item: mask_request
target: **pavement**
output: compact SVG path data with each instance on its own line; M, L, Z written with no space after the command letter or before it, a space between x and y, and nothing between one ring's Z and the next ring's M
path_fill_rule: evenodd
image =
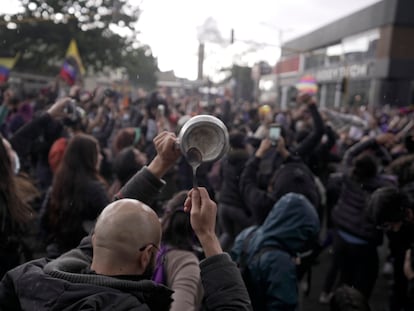
M319 303L319 296L321 292L324 280L332 255L327 248L319 257L319 263L313 267L312 272L311 288L309 296L305 297L302 291L300 293L300 304L299 311L329 311L329 305ZM387 311L389 293L390 280L381 273L385 256L385 247L379 249L380 259L380 270L370 302L371 310L374 311ZM300 284L298 288L302 288Z

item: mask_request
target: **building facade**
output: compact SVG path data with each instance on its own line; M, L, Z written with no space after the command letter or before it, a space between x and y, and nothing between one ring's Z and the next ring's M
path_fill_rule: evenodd
M317 80L320 106L335 107L366 105L373 107L385 105L404 106L414 104L414 0L384 0L360 11L331 23L312 32L285 43L282 48L282 56L275 68L275 82L278 93L278 106L286 108L291 97L295 90L295 85L303 75L313 75Z

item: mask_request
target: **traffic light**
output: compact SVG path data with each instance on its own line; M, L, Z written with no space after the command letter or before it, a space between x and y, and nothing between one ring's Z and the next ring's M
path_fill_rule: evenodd
M234 29L231 29L231 34L230 38L231 36L230 43L231 44L235 43L234 42Z

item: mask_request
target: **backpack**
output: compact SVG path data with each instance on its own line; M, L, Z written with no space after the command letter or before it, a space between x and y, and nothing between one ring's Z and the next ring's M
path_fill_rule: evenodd
M255 287L252 278L252 274L248 266L252 262L259 259L264 253L275 250L279 250L288 252L281 247L275 246L271 246L260 248L256 253L249 257L247 250L254 233L257 229L257 227L251 230L247 235L242 244L242 248L240 256L239 262L237 263L243 280L250 297L253 308L253 310L265 310L265 296L266 290L262 284L259 289Z
M255 310L265 310L265 306L266 296L265 298L266 289L263 285L259 289L253 285L252 275L248 265L255 260L258 260L265 253L276 250L288 253L291 256L292 260L297 259L297 280L301 280L306 273L308 286L305 292L305 295L309 295L311 287L312 266L316 263L316 260L322 249L318 241L309 241L308 250L305 252L294 254L281 244L277 246L268 246L260 248L256 253L249 257L247 250L254 233L257 229L257 226L249 232L243 242L239 262L237 262L241 275L252 302L253 308Z
M159 251L158 251L156 259L156 263L152 278L153 281L158 284L167 285L167 280L165 268L165 257L168 252L173 249L169 247L164 244L162 244Z

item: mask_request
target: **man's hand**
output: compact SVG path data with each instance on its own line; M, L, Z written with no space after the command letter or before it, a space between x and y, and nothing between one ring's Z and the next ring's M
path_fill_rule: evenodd
M404 264L404 273L407 279L410 280L414 279L414 272L411 265L411 258L412 254L411 253L411 249L410 249L406 251L406 254Z
M65 112L64 113L65 108L69 103L72 99L68 97L64 97L56 101L47 111L48 114L54 119L60 119L65 117L66 116L67 116Z
M223 252L219 242L215 233L215 228L217 212L217 206L215 202L211 200L206 189L199 187L191 190L189 193L184 205L184 209L186 212L190 212L190 217L191 225L199 240L203 248L206 258Z
M290 153L287 149L286 147L284 138L281 135L278 140L277 146L277 150L280 155L281 155L283 159L285 159L289 157Z
M177 148L177 139L174 133L165 131L163 131L155 137L153 141L157 152L157 155L149 165L148 168L156 177L161 178L175 163L181 155L179 148Z

